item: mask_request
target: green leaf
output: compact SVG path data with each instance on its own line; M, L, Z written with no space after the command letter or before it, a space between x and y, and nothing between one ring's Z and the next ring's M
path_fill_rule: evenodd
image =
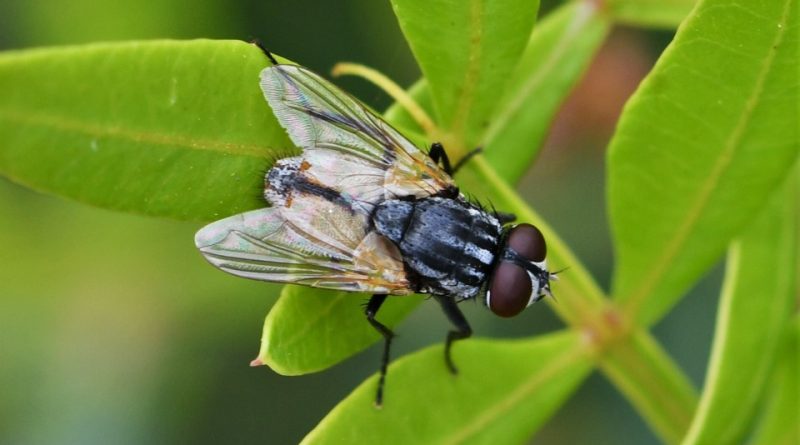
M675 28L687 17L695 4L697 0L610 0L607 6L609 12L617 22L630 25L664 28Z
M800 443L800 432L797 419L800 406L800 354L800 318L796 313L794 319L785 326L783 341L779 352L775 369L770 378L769 394L765 405L762 410L764 414L758 429L751 442L752 445L795 445Z
M617 259L613 289L616 300L626 307L626 313L645 324L653 323L665 313L694 281L719 258L730 240L758 213L768 195L783 181L799 154L797 61L797 1L784 0L768 2L702 2L686 22L626 107L609 150L609 205Z
M522 443L541 426L587 376L591 370L590 360L577 332L564 332L522 341L490 341L479 339L460 341L454 345L453 357L459 368L459 375L453 376L447 370L444 363L442 345L431 347L398 360L389 368L382 410L374 406L377 376L368 379L335 408L304 440L304 444L345 443Z
M542 146L553 119L561 105L580 78L610 29L608 17L599 10L595 2L575 2L566 4L550 14L536 26L515 70L511 75L505 95L493 116L493 121L479 144L486 148L485 155L500 176L513 184L523 175Z
M757 220L733 244L729 252L726 276L721 299L711 360L708 368L703 396L684 445L713 444L742 444L773 364L774 355L793 307L796 294L795 281L798 253L797 224L798 206L797 181L789 181L788 186L776 194Z
M281 297L268 314L264 324L261 347L257 358L252 365L267 365L280 374L289 375L305 374L325 369L364 349L381 338L377 332L366 320L363 306L371 295L317 289L297 286L284 286ZM423 300L418 296L389 297L382 307L377 319L388 326L394 326Z
M288 154L293 146L273 117L258 87L258 74L268 63L258 48L240 41L195 41L161 41L102 44L10 52L0 55L0 84L9 86L0 97L0 173L31 188L111 209L191 220L210 220L262 206L263 173L277 154Z
M486 0L392 0L393 6L402 30L430 87L438 124L454 136L457 148L445 141L445 147L457 152L474 148L489 124L498 99L527 41L536 18L539 0L512 0L501 2Z

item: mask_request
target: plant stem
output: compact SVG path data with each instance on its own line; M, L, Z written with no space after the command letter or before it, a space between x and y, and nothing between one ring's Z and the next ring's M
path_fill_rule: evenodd
M655 432L666 444L679 444L689 428L698 400L697 393L686 377L652 336L644 330L637 330L609 345L599 359L599 366L605 375L625 396Z
M434 135L441 132L429 116L406 91L385 75L372 68L359 64L344 62L339 62L333 68L331 73L334 77L338 77L342 75L352 75L364 78L377 86L381 89L404 108L424 131L428 135Z

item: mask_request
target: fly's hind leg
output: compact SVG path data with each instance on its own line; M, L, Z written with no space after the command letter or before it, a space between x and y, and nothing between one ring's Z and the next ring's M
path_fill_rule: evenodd
M379 380L378 385L375 404L380 407L382 405L383 393L388 364L390 359L390 350L391 342L394 336L393 331L386 326L375 319L377 312L386 299L387 295L379 295L372 296L366 306L365 314L369 323L384 337L384 349L381 363Z
M456 329L448 332L445 347L445 361L451 373L457 374L458 370L453 363L451 355L451 346L454 341L467 338L471 336L472 330L463 314L458 308L454 299L446 296L433 296L440 304L444 313Z
M441 163L443 169L447 174L452 176L470 159L482 151L482 147L477 147L469 152L453 166L451 164L448 156L441 143L436 142L431 145L429 152L430 158L437 164Z

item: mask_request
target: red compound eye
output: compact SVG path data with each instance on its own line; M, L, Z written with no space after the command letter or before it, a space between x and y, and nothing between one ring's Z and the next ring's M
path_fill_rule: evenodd
M529 274L521 267L513 263L504 261L499 263L494 272L490 284L489 293L487 297L487 304L493 313L501 317L512 317L523 311L530 301L532 289L532 284Z
M536 262L540 262L544 260L547 252L545 240L541 232L535 226L524 223L516 226L511 230L507 242L508 246L521 255L531 261Z

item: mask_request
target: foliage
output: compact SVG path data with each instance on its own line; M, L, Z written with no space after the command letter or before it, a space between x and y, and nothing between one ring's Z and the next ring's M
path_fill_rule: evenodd
M552 268L570 267L557 285L559 303L550 305L566 323L564 331L518 341L466 340L453 351L463 373L451 379L441 365L439 345L399 359L391 366L384 410L376 411L371 404L375 380L366 380L307 436L306 442L412 440L424 442L518 443L532 434L596 368L604 373L665 443L741 443L757 425L756 443L792 442L795 412L781 388L797 388L796 349L796 302L798 267L798 87L795 56L798 52L798 1L725 2L701 1L693 10L687 1L580 1L563 5L534 25L538 1L447 0L392 0L396 15L425 77L410 91L437 124L424 137L443 141L456 159L474 146L485 146L485 156L477 156L456 178L466 191L541 227L548 240ZM35 189L108 208L170 218L206 221L260 206L262 174L270 162L295 150L266 107L254 80L265 62L260 50L244 42L199 40L101 44L10 52L0 55L0 168L6 177ZM557 234L510 188L536 154L551 120L614 23L673 27L686 16L674 39L626 107L608 151L608 205L617 256L612 293L605 294ZM287 287L265 322L260 361L285 374L304 374L329 367L378 340L357 306L360 300L311 289ZM727 266L709 369L700 399L679 368L648 331L727 250ZM419 302L418 298L388 302L387 319L398 321ZM411 132L422 132L404 111L394 106L386 118ZM758 423L753 417L759 404L770 406Z

